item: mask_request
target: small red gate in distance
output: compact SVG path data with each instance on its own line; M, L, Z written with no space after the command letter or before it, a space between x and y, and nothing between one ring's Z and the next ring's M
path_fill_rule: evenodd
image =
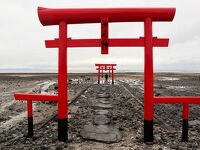
M114 64L95 64L96 68L97 66L96 70L98 70L98 84L100 84L100 75L103 79L104 71L109 71L108 74L109 78L111 73L112 75L112 84L114 84L114 70L115 70L117 69L113 67L118 65Z

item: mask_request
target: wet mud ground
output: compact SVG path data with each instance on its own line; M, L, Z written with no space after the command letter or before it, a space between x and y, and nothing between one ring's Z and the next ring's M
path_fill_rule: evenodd
M96 85L96 74L73 74L69 75L70 80L69 89L69 101L73 102L69 105L69 139L67 143L57 141L57 118L51 116L55 116L57 112L57 104L45 102L45 103L40 102L34 103L34 138L27 138L26 102L18 101L13 101L13 92L42 93L57 94L57 86L56 81L58 77L54 74L6 74L0 75L0 149L47 149L92 150L107 150L151 149L200 149L200 105L190 105L189 138L189 142L185 143L181 142L182 118L182 106L166 104L162 105L155 105L154 136L154 142L149 145L143 143L143 74L137 73L130 73L126 74L117 74L115 85L106 84ZM200 96L200 74L185 74L161 73L155 74L154 93L157 96ZM106 122L104 116L104 125L100 125L112 130L118 131L116 141L108 139L107 135L102 134L100 135L106 137L103 139L98 135L101 133L95 133L96 140L87 136L84 132L87 126L92 127L96 127L96 115L98 109L96 105L99 101L103 102L97 95L103 92L111 96L103 101L112 108L102 108L108 112L106 115ZM103 122L100 118L100 124Z

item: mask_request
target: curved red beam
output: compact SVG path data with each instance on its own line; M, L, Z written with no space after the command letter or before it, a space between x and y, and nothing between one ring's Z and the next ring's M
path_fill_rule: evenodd
M110 66L108 67L113 66L117 66L117 64L95 64L95 66Z
M148 17L152 18L152 21L172 21L174 17L176 9L174 8L76 8L58 9L54 9L48 8L38 7L38 13L39 19L42 25L46 26L49 25L57 25L62 21L66 22L67 24L71 24L92 23L97 23L101 22L101 17L108 17L110 23L111 22L142 22Z

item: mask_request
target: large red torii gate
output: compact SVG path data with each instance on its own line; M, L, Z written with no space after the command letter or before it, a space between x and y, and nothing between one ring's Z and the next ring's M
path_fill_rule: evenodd
M98 70L98 84L100 84L100 69L102 72L102 79L103 77L103 71L107 71L108 69L109 73L109 78L110 76L110 72L111 70L112 78L112 84L114 84L114 70L115 70L117 69L113 67L117 65L115 64L95 64L96 68L97 66L96 70Z
M154 102L153 91L153 47L167 47L168 45L169 39L160 39L152 36L152 21L172 21L174 17L175 13L175 8L98 8L58 9L50 9L46 8L38 7L38 14L40 21L44 26L53 25L59 25L59 38L54 40L49 40L45 41L46 47L49 48L59 48L58 77L58 95L54 95L20 94L15 94L15 100L27 100L29 110L28 115L29 123L32 124L32 109L31 105L33 100L52 100L58 102L58 139L62 141L67 141L67 117L68 119L67 110L67 97L67 47L101 47L101 54L108 54L108 46L113 47L119 46L124 47L145 47L145 59L144 82L144 91L145 89L144 98L144 142L153 141L153 106ZM108 22L144 22L144 37L136 38L110 39L108 37ZM67 37L67 24L94 23L98 23L101 22L101 39L72 39ZM30 130L32 130L31 125L30 126Z
M200 97L184 96L186 97L154 97L153 78L153 47L167 47L168 45L169 39L160 39L156 37L153 37L152 30L152 22L159 21L172 21L175 14L175 8L100 8L54 9L43 8L39 7L38 10L38 14L40 21L44 26L53 25L59 25L59 39L45 41L46 47L49 48L59 48L58 79L58 95L48 95L26 94L15 94L15 98L18 100L27 100L28 108L28 118L30 119L29 123L31 124L32 112L32 100L41 100L54 101L58 102L58 139L62 141L67 141L67 98L68 100L67 91L67 47L101 47L101 54L108 54L108 47L144 47L145 51L144 56L145 60L144 65L144 142L153 142L153 127L154 109L153 105L157 103L173 103L183 104L183 131L182 140L187 141L188 114L189 108L189 104L200 104ZM110 39L108 36L108 22L144 22L144 37L136 38ZM101 22L101 39L72 39L67 37L67 24L96 23Z

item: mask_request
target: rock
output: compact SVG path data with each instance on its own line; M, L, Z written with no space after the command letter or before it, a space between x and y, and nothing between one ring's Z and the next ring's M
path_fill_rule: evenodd
M110 112L108 110L95 110L96 115L106 115Z
M57 90L58 88L58 83L54 83L54 89Z
M161 136L159 136L158 134L154 136L155 141L158 142L162 141Z
M101 93L97 94L97 97L102 98L109 98L110 96L110 94L108 93Z
M170 148L173 149L178 149L178 145L171 143L170 144Z
M103 87L102 86L101 91L106 91L107 89L107 87Z
M108 109L112 108L112 105L110 104L105 104L99 103L95 103L94 105L93 103L93 108L96 109Z
M56 146L52 146L51 145L50 150L56 150Z
M95 100L102 101L100 100L105 101L109 101L109 98L98 98Z
M94 124L97 125L104 125L109 123L110 121L108 117L104 115L96 115L94 119Z
M153 145L155 143L153 142L145 142L146 145Z
M162 94L157 92L156 91L155 96L160 96Z
M161 148L158 149L165 150L169 150L171 149L167 147L163 147L163 149Z
M110 102L108 101L103 100L99 100L98 102L104 104L110 104Z
M81 136L85 139L94 140L107 143L112 143L119 142L121 139L122 138L120 133L118 129L113 129L113 128L106 125L100 125L96 126L88 125L86 126L85 126L83 130L80 132Z
M189 126L199 126L200 125L200 121L198 120L191 120L193 121L189 121Z

